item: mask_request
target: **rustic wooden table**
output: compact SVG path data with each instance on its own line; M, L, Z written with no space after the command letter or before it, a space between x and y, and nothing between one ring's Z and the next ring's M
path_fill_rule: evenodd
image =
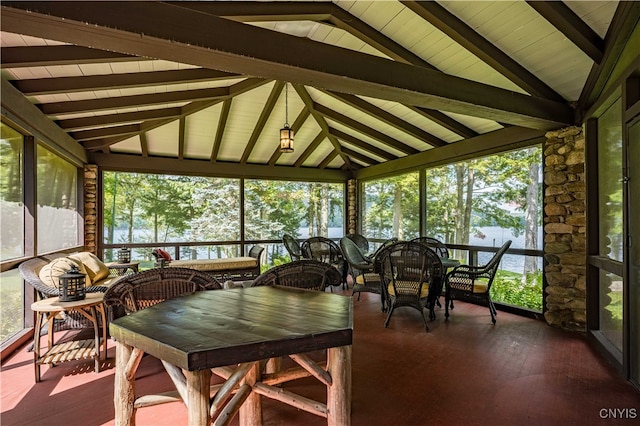
M116 340L116 366L114 400L117 426L135 424L135 409L166 402L171 395L144 396L135 400L135 371L144 352L161 359L177 389L174 400L182 399L188 408L188 425L228 424L238 411L241 425L262 426L261 396L269 397L326 418L329 425L346 426L350 424L351 398L351 351L353 324L353 305L351 297L284 287L265 286L201 292L169 300L114 321L110 325L111 336ZM308 376L312 375L327 386L327 404L314 401L275 386L281 383L304 375L289 373L261 374L266 359L288 355L303 368ZM304 353L327 348L326 369ZM210 387L211 371L227 380L224 385Z
M36 383L40 381L40 365L45 364L54 364L67 361L93 358L95 362L95 371L99 373L100 345L101 339L103 346L103 358L106 358L107 347L106 342L106 317L103 302L104 293L87 293L84 300L61 302L58 297L47 298L33 303L30 308L36 313L36 322L34 336L34 354L35 376ZM94 329L94 339L67 341L63 343L55 344L53 333L53 321L59 313L74 311L79 312L92 322ZM40 332L44 323L48 323L48 350L41 355ZM98 323L98 313L101 317L102 331Z

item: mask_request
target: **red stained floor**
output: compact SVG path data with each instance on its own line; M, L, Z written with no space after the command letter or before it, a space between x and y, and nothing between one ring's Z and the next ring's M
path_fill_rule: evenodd
M449 322L444 322L442 310L437 311L438 319L429 323L430 331L425 333L419 313L411 308L401 308L395 312L387 329L383 327L384 317L379 308L379 297L372 294L362 294L361 301L354 301L354 333L352 375L352 424L365 426L378 425L564 425L602 425L635 424L640 416L640 393L622 378L590 348L583 335L559 330L548 326L543 322L499 312L497 325L492 326L487 308L458 302ZM3 362L0 374L1 398L0 424L5 425L66 425L92 426L114 424L113 385L115 348L110 341L107 359L100 373L93 372L93 362L68 362L52 368L42 367L42 382L34 384L33 354L23 349ZM324 419L263 398L264 425L325 425ZM157 393L174 389L172 383L157 360L147 356L142 361L137 373L136 394ZM179 402L137 410L136 421L138 425L169 425L186 424L186 408ZM286 384L285 388L315 399L325 400L323 386L309 378ZM636 419L601 418L610 409L618 409L622 417L635 413Z

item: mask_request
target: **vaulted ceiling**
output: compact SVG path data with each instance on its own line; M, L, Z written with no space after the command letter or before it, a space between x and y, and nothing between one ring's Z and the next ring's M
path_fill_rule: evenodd
M505 135L515 141L538 137L546 131L578 123L600 93L625 41L638 25L638 2L596 1L537 2L523 1L359 1L228 2L1 2L2 79L4 89L15 90L47 118L88 151L94 160L108 164L155 159L197 160L210 166L353 171L430 151ZM295 132L295 152L280 154L278 135L286 120Z

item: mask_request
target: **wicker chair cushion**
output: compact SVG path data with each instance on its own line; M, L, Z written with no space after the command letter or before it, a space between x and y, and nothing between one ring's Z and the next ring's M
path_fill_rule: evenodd
M76 266L80 272L86 275L85 282L85 286L88 287L92 285L92 282L83 263L76 259L68 257L62 257L55 259L40 269L39 276L40 280L46 285L55 288L59 288L59 277L67 272L72 266Z
M486 293L488 288L488 283L486 282L480 282L476 281L473 285L473 293Z
M167 266L176 267L188 268L203 271L222 271L232 269L240 269L249 268L257 266L257 259L250 257L236 257L232 258L208 259L180 260L174 260Z
M429 293L429 285L428 283L424 283L421 289L420 298L423 299L427 297ZM395 290L394 286L392 282L391 281L388 285L387 290L389 295L394 296L395 296ZM407 287L414 288L415 288L415 284L416 283L412 282L411 283L407 283ZM396 286L400 287L404 286L402 281L396 281ZM415 290L410 290L410 292L415 293Z
M109 275L109 269L97 256L92 253L88 252L80 252L69 255L70 258L75 259L79 261L85 266L86 272L92 283L95 283L108 277Z
M366 274L358 275L356 278L356 284L365 285L365 282L371 283L372 282L380 282L380 278L379 274L373 273L364 273Z

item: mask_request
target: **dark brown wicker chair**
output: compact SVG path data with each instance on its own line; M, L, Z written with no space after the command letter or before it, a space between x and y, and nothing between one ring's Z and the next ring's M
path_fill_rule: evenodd
M441 241L435 238L431 237L418 237L410 241L414 242L418 242L426 245L436 252L441 259L449 259L449 252L447 246Z
M399 241L397 237L393 237L386 240L377 248L373 254L366 256L373 261L374 261L377 255L385 248Z
M223 289L219 281L206 272L185 268L157 268L122 277L107 290L104 297L104 302L109 312L110 321L125 314L129 314L149 307L168 299L199 291Z
M288 234L284 234L282 239L284 245L286 249L289 254L292 261L296 261L302 259L303 257L300 245L298 241L292 236Z
M302 259L294 261L274 267L262 274L254 280L251 286L277 285L321 291L325 291L326 287L339 286L342 282L342 277L339 271L329 264L315 260L309 259Z
M461 298L487 304L491 315L492 324L496 324L496 319L497 311L490 296L490 292L491 286L497 272L501 259L510 246L512 241L508 239L485 266L459 265L446 275L445 284L446 287L445 292L446 296L445 305L445 318L448 319L449 315L449 309L454 309L453 300L457 298Z
M341 250L338 244L328 238L319 236L309 238L301 244L301 249L304 257L308 259L312 259L333 265L341 273L343 281L343 287L346 287L346 279L348 267Z
M434 287L439 287L442 276L442 264L437 254L427 246L416 242L397 242L382 250L378 255L374 263L375 269L379 271L383 286L386 290L388 309L385 327L387 327L394 310L399 307L405 306L412 307L421 312L425 326L426 331L430 330L424 312L425 307L429 309L431 318L433 318L434 298Z
M352 292L352 296L358 293L358 300L360 300L360 292L369 292L381 295L381 307L383 312L386 311L385 301L385 297L381 287L380 275L374 271L374 264L372 260L365 256L358 245L350 237L343 237L340 241L340 245L354 282Z
M20 264L18 268L21 275L25 282L36 290L38 300L59 296L59 289L46 285L39 277L40 270L46 265L58 258L69 255L65 253L57 253L59 254L44 255L31 259ZM54 331L72 330L88 328L93 328L93 323L78 312L69 312L62 318L55 317L54 322ZM108 287L100 286L90 286L85 289L86 293L97 292L105 292Z

